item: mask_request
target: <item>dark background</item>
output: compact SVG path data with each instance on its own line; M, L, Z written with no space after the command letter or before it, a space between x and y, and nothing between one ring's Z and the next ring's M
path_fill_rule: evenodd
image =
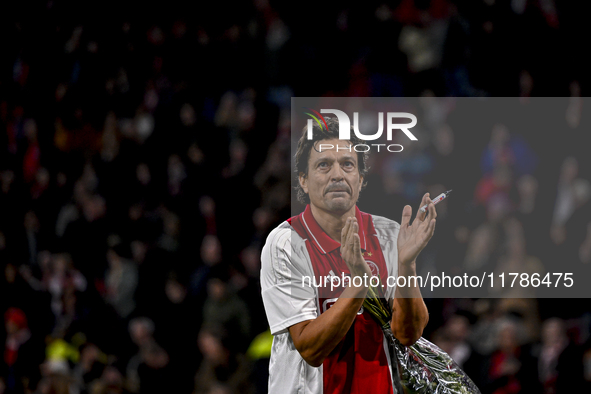
M483 1L407 0L395 2L205 2L194 4L172 1L149 6L142 2L82 2L52 1L4 2L0 7L0 279L0 307L5 323L1 329L0 393L204 393L265 392L270 340L258 286L259 252L270 229L290 216L290 100L291 96L511 96L523 106L530 96L569 96L554 125L491 127L479 132L457 127L449 110L422 147L389 166L390 182L370 182L368 187L385 187L392 196L392 218L397 220L402 204L446 181L421 168L425 160L466 175L466 182L448 202L463 220L449 221L438 242L457 242L454 258L463 266L520 267L536 273L552 260L583 267L590 263L589 178L584 135L589 132L584 97L589 87L587 48L589 6L573 1ZM591 381L590 316L586 300L538 300L534 298L427 299L431 321L424 335L450 353L486 393L585 391ZM558 138L572 145L554 144Z

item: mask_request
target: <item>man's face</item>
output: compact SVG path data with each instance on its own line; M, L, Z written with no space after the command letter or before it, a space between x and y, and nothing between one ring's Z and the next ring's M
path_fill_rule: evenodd
M309 197L311 205L323 210L335 213L347 213L357 201L362 186L363 180L359 173L357 152L349 151L348 147L351 143L347 141L343 141L336 139L318 141L311 150L308 162L308 175L300 174L299 179L300 184ZM334 147L326 150L330 145ZM335 147L339 146L338 153Z

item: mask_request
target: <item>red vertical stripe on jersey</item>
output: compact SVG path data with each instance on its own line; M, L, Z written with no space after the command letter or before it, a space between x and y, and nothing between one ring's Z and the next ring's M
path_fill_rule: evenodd
M323 364L323 376L324 394L342 394L346 393L357 394L365 393L380 394L393 394L388 360L383 345L383 336L381 328L362 307L348 332L326 359ZM340 243L330 238L316 222L308 205L302 214L290 218L289 222L298 234L305 239L317 282L324 284L324 277L333 275L342 278L342 273L350 274L348 269L340 254ZM379 275L383 284L387 283L387 268L372 221L371 215L362 212L356 207L356 215L359 225L359 234L365 258L373 273ZM324 312L334 304L343 290L343 286L331 292L331 285L318 287L320 313Z

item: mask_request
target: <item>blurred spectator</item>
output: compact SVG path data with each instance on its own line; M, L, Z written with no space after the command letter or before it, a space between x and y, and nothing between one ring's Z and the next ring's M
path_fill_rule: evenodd
M214 331L219 330L227 333L228 343L232 343L231 350L234 351L244 352L246 349L247 340L250 334L250 321L249 310L246 304L235 293L227 284L228 279L224 277L220 271L216 271L210 278L207 284L207 291L208 295L203 308L203 315L204 327Z
M121 318L125 318L129 316L135 308L134 294L137 286L138 276L137 269L134 263L124 257L126 255L123 245L118 245L107 250L107 258L109 266L105 276L105 299L107 303L111 304L117 313Z
M535 257L527 255L526 250L525 238L523 232L523 228L520 222L514 218L509 218L504 223L506 238L506 252L499 259L494 272L495 278L503 274L510 279L510 273L515 273L524 274L531 278L543 279L546 272L543 265L539 259ZM491 289L497 291L503 291L503 296L507 298L535 298L536 292L534 287L525 287L517 286L505 289L499 288Z
M132 341L138 346L138 352L135 356L131 358L127 366L127 375L130 391L141 394L148 393L160 393L166 390L169 385L172 371L169 364L170 360L168 353L156 342L153 335L155 328L153 321L147 318L141 317L130 320L129 327L130 334Z
M207 283L212 269L220 264L222 260L222 253L220 241L215 235L208 235L203 238L201 246L200 252L201 261L204 263L194 271L191 280L191 290L194 296L201 298L205 298L207 290Z
M248 374L248 367L244 356L235 353L229 350L228 341L232 341L228 333L220 330L203 329L200 333L198 340L200 350L205 357L195 377L195 394L203 394L244 392L249 385L247 380Z
M75 291L82 292L86 290L87 282L85 278L79 271L74 268L70 255L65 253L52 254L49 271L45 277L45 285L47 289L52 296L52 310L56 317L61 315L64 309L62 298L64 294Z
M562 244L565 240L567 236L566 229L566 224L576 210L588 201L591 197L591 186L588 180L578 178L579 169L577 160L573 157L567 157L563 163L561 169L555 206L552 220L551 237L555 244Z
M27 389L33 389L38 381L39 365L43 358L43 352L38 343L32 339L31 332L28 326L28 321L24 312L18 308L9 308L4 314L5 329L6 335L3 342L3 359L1 364L3 380L4 390L6 394L20 393Z
M114 367L110 366L105 368L100 378L96 379L92 382L88 391L89 394L126 394L132 392L125 388L125 381L123 376L119 370Z
M516 184L518 199L515 216L523 226L523 230L528 252L540 257L543 253L540 251L536 254L537 248L532 248L540 238L545 236L540 225L538 223L539 218L544 217L542 203L542 198L539 197L539 181L533 175L525 175L517 179Z
M77 382L82 392L89 392L89 389L94 381L101 378L107 362L107 356L95 345L91 343L87 343L82 348L80 352L80 357L79 361L74 368L72 372L72 376Z
M449 354L452 358L462 369L466 370L466 362L472 357L474 357L474 351L468 340L470 333L470 324L467 317L460 315L453 315L440 330L440 331L434 334L433 341L440 347Z
M495 168L504 167L509 168L514 175L519 176L526 174L531 174L535 168L537 161L535 156L524 139L510 134L506 125L500 123L493 126L490 141L482 156L481 163L482 173L487 174L492 173Z
M215 208L215 201L209 196L203 196L199 201L199 208L201 213L206 221L206 234L211 235L216 235Z
M530 392L539 392L539 388L535 384L537 375L535 365L535 361L532 356L529 348L520 337L518 324L510 320L506 320L500 325L497 338L498 348L488 357L486 370L489 380L483 388L485 392L496 393L517 393L526 389Z
M164 250L172 253L177 252L179 248L180 226L180 222L178 216L173 213L174 212L164 211L162 215L163 217L163 232L158 241L158 246Z
M490 265L494 258L494 254L498 243L498 232L497 228L489 223L484 223L475 229L469 236L468 247L465 256L463 266L468 272L484 269Z
M538 370L540 381L543 384L543 393L555 393L570 392L578 390L584 385L583 378L583 354L580 348L568 338L564 321L558 318L552 318L545 321L542 326L541 344L537 350L538 358Z
M555 318L545 321L542 327L542 342L539 351L539 359L538 364L540 381L544 387L544 392L551 393L556 392L557 364L560 355L568 345L568 340L564 324L560 319Z

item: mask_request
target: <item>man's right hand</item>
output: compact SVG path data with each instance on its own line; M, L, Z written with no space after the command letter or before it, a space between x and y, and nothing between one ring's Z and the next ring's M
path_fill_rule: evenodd
M371 278L372 274L370 269L363 257L360 245L360 238L358 232L359 226L355 217L349 217L345 225L342 230L341 237L341 256L349 269L352 277L358 276L363 277L366 273L368 278Z

